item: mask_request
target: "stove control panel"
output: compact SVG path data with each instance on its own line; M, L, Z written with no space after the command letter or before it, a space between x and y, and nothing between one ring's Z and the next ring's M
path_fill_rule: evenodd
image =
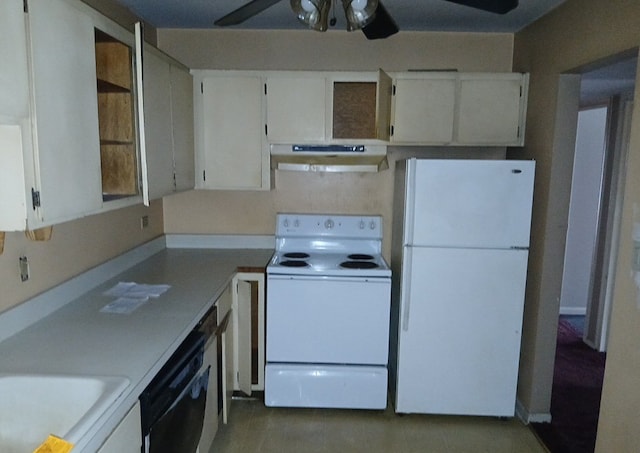
M306 237L331 236L345 238L354 238L363 239L367 238L376 239L382 239L382 220L381 216L335 215L313 214L277 214L276 236L281 237Z

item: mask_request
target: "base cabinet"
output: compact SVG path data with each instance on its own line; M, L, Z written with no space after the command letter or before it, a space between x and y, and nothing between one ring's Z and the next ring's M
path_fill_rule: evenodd
M140 403L138 401L130 410L100 448L97 453L140 453L142 445L141 422Z
M239 391L247 395L251 395L252 391L264 391L265 355L265 277L263 272L237 272L233 280L233 303L236 329L235 334L234 365L235 377L234 390Z

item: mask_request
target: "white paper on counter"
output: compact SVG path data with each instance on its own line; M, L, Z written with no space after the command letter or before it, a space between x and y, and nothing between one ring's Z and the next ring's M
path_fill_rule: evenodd
M103 293L103 295L116 297L139 298L150 297L157 298L169 289L172 286L165 284L140 284L133 282L120 282L111 288Z
M119 297L119 298L108 304L101 309L100 312L104 313L125 314L129 314L136 310L140 306L148 301L148 298L135 298Z
M106 313L129 314L151 298L158 298L172 286L165 284L140 284L133 282L119 282L111 288L103 293L103 295L118 298L104 307L99 311Z

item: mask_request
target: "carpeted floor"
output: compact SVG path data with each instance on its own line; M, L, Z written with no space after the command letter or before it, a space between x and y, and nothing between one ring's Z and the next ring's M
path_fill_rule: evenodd
M533 428L552 453L593 453L595 444L602 383L606 354L595 351L583 343L580 332L567 320L561 319L559 323L551 407L552 423L532 424Z

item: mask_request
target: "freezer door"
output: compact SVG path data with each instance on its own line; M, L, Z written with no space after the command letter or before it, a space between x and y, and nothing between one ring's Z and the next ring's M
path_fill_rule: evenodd
M507 416L514 416L520 346L527 259L527 250L472 250L417 247L411 250L412 261L404 269L409 273L402 288L399 322L396 392L396 412L417 413Z
M416 246L472 247L493 248L528 247L529 241L535 163L531 161L457 160L426 160L410 159L406 195L407 203L405 218L406 226L405 237L406 243Z

